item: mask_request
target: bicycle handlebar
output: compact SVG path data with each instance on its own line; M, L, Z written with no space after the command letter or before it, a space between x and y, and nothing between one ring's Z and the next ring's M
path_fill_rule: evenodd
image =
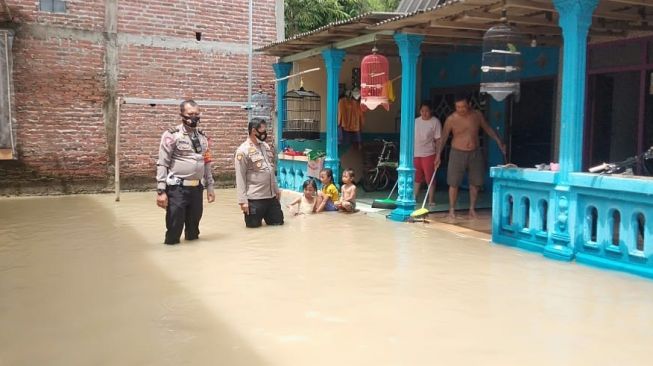
M622 161L614 163L603 163L599 165L590 168L587 170L591 173L597 173L601 172L611 174L622 168L627 168L633 166L639 162L643 160L648 160L653 159L653 145L645 152L639 155L634 156L626 159Z
M389 141L381 138L378 138L374 139L374 141L381 142L385 145L394 145L394 143L393 141Z
M610 165L606 163L602 163L602 164L592 167L590 167L588 171L591 173L597 173L609 169Z

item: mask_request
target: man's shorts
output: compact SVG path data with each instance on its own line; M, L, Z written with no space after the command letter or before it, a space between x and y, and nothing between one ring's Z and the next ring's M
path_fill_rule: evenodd
M254 200L248 200L249 211L249 215L245 214L244 216L246 227L251 228L261 227L263 219L267 225L283 225L284 221L284 216L278 199L275 196L274 198Z
M484 182L485 172L485 164L483 155L480 149L478 149L471 151L465 151L452 148L450 152L447 175L447 182L449 186L456 187L460 187L464 178L465 172L468 171L468 176L469 184L473 186L482 186Z
M341 126L338 130L339 143L342 144L346 144L361 143L362 141L362 135L360 131L354 131L356 132L348 131L344 130Z
M434 172L435 154L430 156L422 157L414 157L415 177L415 183L422 183L426 182L428 184Z

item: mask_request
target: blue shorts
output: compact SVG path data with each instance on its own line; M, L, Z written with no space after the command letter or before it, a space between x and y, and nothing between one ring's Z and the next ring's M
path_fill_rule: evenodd
M338 211L337 207L336 207L334 202L332 200L328 199L325 205L325 211Z
M344 130L342 127L339 127L338 132L339 142L342 144L362 143L362 135L360 131L352 132Z

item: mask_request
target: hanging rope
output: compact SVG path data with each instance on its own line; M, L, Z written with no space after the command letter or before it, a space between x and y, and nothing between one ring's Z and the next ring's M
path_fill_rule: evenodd
M319 66L318 68L315 68L307 70L290 75L282 78L272 80L272 82L277 82L292 78L308 73L318 71L320 70Z

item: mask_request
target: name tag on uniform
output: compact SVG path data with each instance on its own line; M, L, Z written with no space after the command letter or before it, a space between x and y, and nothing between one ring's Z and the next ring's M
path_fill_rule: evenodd
M258 153L256 153L251 155L250 154L250 158L252 162L257 162L263 160L263 158L262 154Z
M178 150L191 150L192 148L189 142L185 140L180 139L176 141L176 146Z

